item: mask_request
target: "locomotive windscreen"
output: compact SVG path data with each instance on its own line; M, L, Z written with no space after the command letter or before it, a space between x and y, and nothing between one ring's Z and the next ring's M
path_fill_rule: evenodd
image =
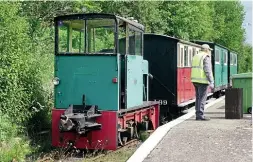
M83 20L79 19L59 21L57 25L58 29L58 37L56 37L58 48L58 53L92 53L90 54L97 53L115 53L115 20L107 18L92 18L94 19Z

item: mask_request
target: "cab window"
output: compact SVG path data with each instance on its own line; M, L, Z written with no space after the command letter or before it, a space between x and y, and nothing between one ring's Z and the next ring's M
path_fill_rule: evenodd
M70 20L58 21L58 52L61 53L87 53L91 54L94 53L114 53L115 51L115 20L113 19L108 19L96 18L94 19L82 20L78 19Z
M141 57L142 53L142 33L137 31L135 31L131 29L129 29L129 46L128 50L130 55L140 55Z
M137 55L141 56L142 54L142 48L143 50L142 45L142 33L137 31L135 33L135 39L136 39L135 43L136 55Z

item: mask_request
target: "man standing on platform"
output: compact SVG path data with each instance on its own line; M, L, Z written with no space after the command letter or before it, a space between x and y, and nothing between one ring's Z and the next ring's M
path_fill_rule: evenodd
M204 107L206 102L208 90L208 86L210 86L213 90L214 86L214 82L212 69L211 58L211 51L212 49L207 44L203 44L200 52L194 56L192 60L191 77L191 81L195 87L196 97L195 107L196 111L196 120L210 120L210 118L204 116Z

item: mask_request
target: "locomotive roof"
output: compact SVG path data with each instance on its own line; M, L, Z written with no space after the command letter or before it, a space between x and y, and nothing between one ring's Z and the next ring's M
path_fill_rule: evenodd
M183 40L178 38L166 35L157 34L149 33L145 33L145 35L151 35L163 37L170 39L173 39L179 42L190 45L195 46L201 48L201 45L188 41Z
M132 21L128 19L112 14L98 13L86 13L84 14L74 14L58 16L54 18L55 21L62 20L79 19L91 18L91 17L94 18L111 18L119 20L121 20L130 24L141 30L144 30L144 26L141 24L134 21Z

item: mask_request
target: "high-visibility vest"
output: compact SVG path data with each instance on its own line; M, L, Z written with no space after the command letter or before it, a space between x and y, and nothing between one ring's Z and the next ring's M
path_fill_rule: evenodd
M194 56L192 60L191 75L191 82L196 83L209 84L209 83L207 79L206 75L203 68L204 68L203 65L204 58L207 56L207 53L200 51L199 53Z

